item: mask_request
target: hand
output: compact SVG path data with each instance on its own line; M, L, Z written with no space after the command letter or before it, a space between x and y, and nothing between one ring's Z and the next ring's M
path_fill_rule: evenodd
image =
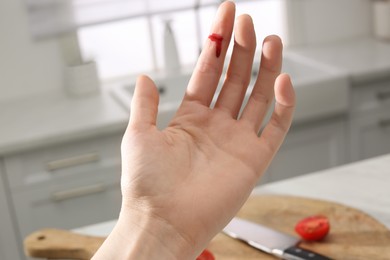
M280 73L282 60L282 44L277 36L268 36L263 44L260 72L250 97L240 116L239 113L251 75L251 71L256 45L256 38L251 18L247 15L239 16L234 27L235 39L233 51L226 78L214 108L209 108L222 72L224 60L233 29L235 10L233 2L224 2L219 9L211 32L223 36L221 56L216 58L216 43L210 40L207 41L201 54L180 107L167 128L161 131L156 128L156 120L158 109L158 92L154 83L145 76L139 76L131 106L130 120L122 142L122 178L121 183L123 199L121 212L117 226L95 257L104 256L107 260L109 255L141 259L154 259L157 250L158 259L193 259L206 247L208 243L229 221L237 212L246 200L256 183L268 166L281 144L291 124L295 101L294 93L289 77ZM272 117L258 136L258 134L267 111L275 96L276 100Z

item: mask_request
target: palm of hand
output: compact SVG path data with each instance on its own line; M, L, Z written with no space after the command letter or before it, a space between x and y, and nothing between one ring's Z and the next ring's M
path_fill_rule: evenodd
M133 206L140 203L147 206L149 213L170 223L175 223L175 227L183 234L194 233L186 230L189 227L197 229L200 234L205 234L207 229L217 232L221 225L214 222L210 223L209 219L217 219L221 223L226 223L227 217L236 213L258 178L266 166L260 155L264 151L257 135L249 125L244 122L232 118L222 111L217 109L212 109L195 103L187 105L184 115L179 115L174 118L170 126L163 131L159 131L156 127L151 127L145 131L131 134L132 138L126 142L129 147L126 153L125 162L131 162L124 170L133 174L123 174L124 178L121 185L127 185L122 190L127 191L125 195ZM179 221L177 214L174 209L189 209L194 209L181 211ZM190 237L191 242L197 241L197 237ZM202 209L198 204L205 204ZM142 167L142 172L136 171Z

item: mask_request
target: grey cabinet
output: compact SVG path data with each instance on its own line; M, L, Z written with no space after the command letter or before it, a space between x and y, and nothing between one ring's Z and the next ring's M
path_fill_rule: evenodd
M0 259L5 260L16 260L22 258L21 253L18 249L18 241L16 237L16 230L14 224L12 220L12 213L11 206L9 202L10 197L8 192L7 185L5 182L5 177L4 172L2 172L3 167L3 163L0 157L0 231Z
M347 148L346 127L347 120L342 117L338 118L323 120L316 122L312 122L300 125L293 125L290 130L282 146L272 162L261 183L265 183L285 179L320 170L340 165L346 163L346 152Z
M389 79L376 82L367 83L360 85L354 87L352 98L350 137L350 152L351 160L354 161L360 160L376 156L390 152L390 77Z
M353 121L353 125L351 131L351 156L353 161L361 160L364 159L380 155L385 154L390 152L390 107L388 111L381 111L376 114L371 116L367 116L358 118Z
M70 229L118 218L121 203L120 180L120 145L122 134L116 134L76 141L59 145L21 152L13 155L9 155L4 158L4 167L9 181L10 201L14 207L15 217L14 222L18 230L17 242L20 246L20 252L22 243L25 236L38 229L50 227Z

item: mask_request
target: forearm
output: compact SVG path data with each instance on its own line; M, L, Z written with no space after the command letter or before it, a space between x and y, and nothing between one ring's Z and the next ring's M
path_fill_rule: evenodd
M146 259L194 259L196 255L185 239L178 235L172 228L160 221L153 220L133 213L129 218L129 214L121 214L116 225L111 233L92 259L95 260L106 259L135 259L139 260Z

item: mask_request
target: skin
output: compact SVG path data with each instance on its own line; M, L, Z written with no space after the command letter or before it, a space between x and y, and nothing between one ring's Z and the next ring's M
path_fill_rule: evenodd
M242 206L257 182L268 166L281 144L291 124L295 103L295 95L289 76L280 73L282 61L282 42L277 36L269 36L264 40L258 77L248 102L239 117L240 110L250 78L256 42L252 19L247 15L239 16L234 22L235 12L235 5L228 1L220 5L211 32L223 36L221 55L218 59L215 54L215 43L208 39L205 44L187 88L186 93L176 114L167 128L161 131L156 126L159 96L155 85L152 80L145 76L139 76L131 106L130 120L122 142L122 173L121 186L123 198L121 212L116 226L93 259L195 259L208 244L213 237L226 225ZM234 28L235 35L233 52L222 90L214 107L210 109L210 105L220 78L227 49ZM263 120L275 97L273 115L259 134Z

